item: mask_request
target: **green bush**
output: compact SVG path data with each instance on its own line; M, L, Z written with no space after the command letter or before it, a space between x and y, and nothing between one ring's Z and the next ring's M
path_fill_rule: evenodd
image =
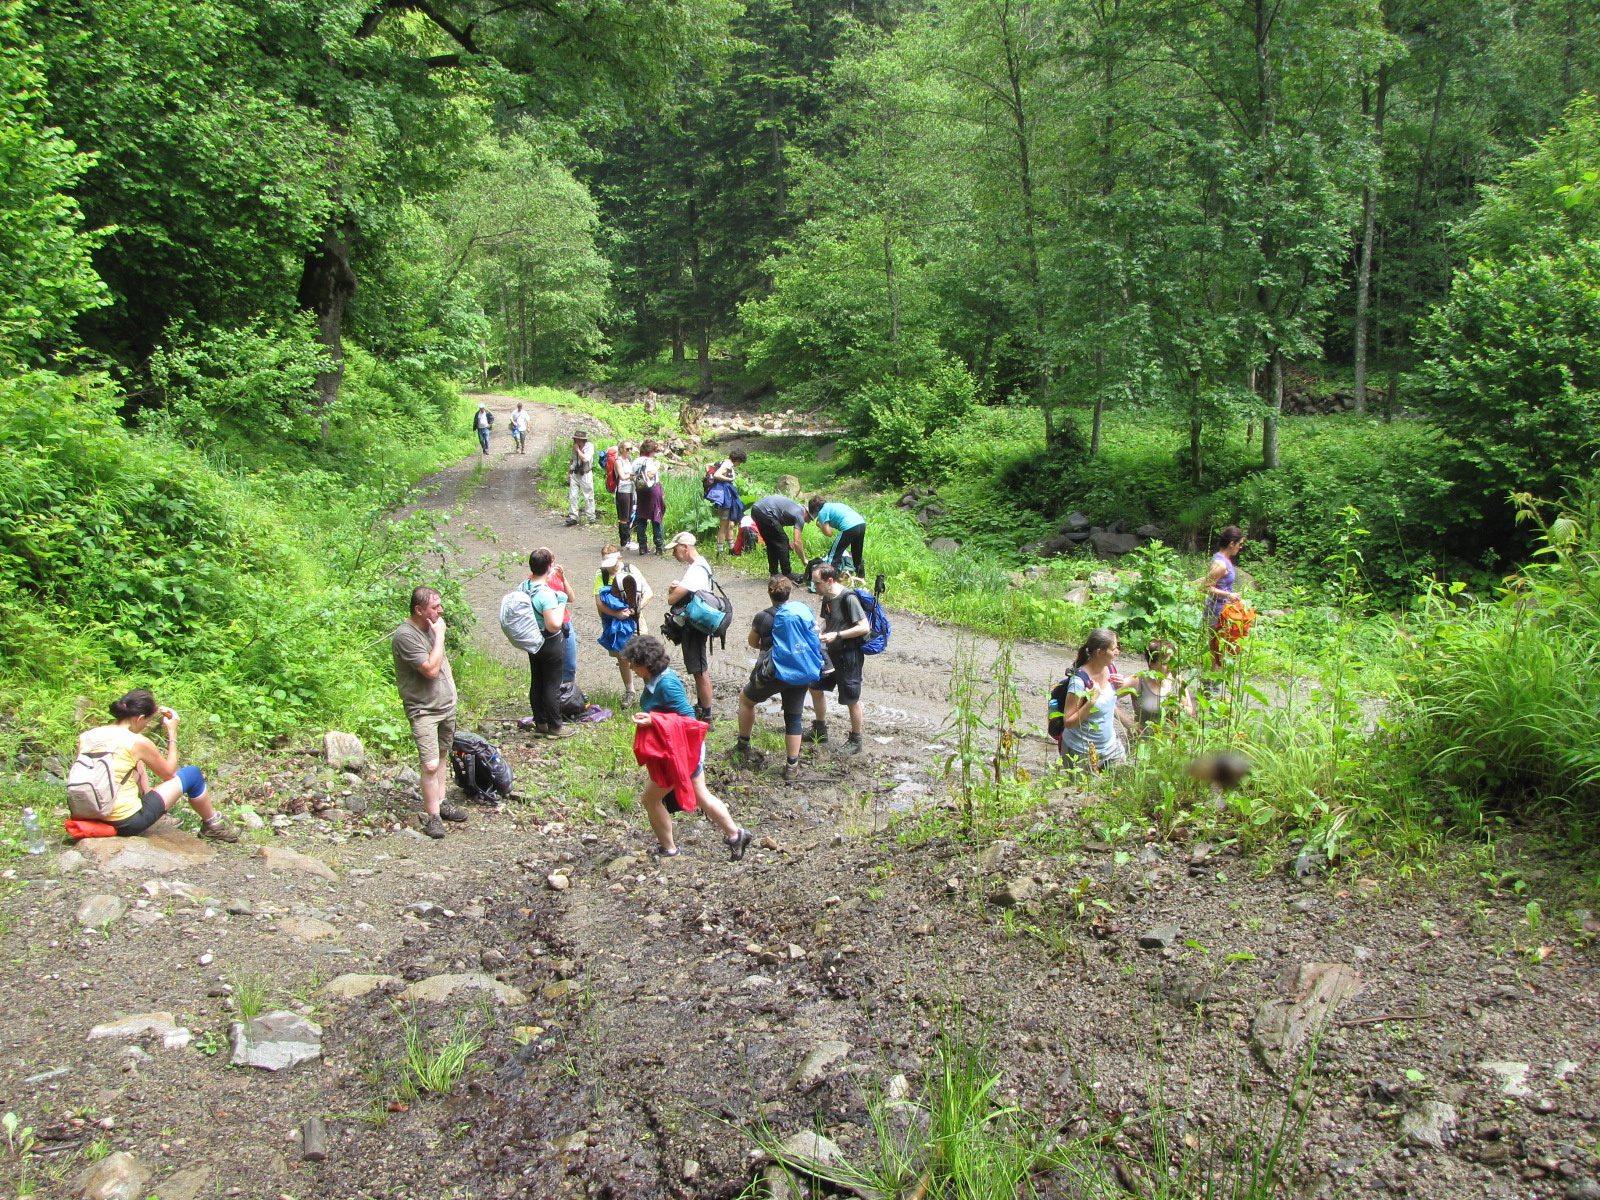
M879 478L895 484L907 480L936 480L948 474L962 458L963 425L975 406L975 382L963 366L947 362L933 369L924 380L891 379L866 385L851 393L844 406L845 422L850 434L847 444L855 461Z

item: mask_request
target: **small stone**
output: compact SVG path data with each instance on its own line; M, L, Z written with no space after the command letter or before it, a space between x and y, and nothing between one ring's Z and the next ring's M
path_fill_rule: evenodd
M362 771L366 765L365 748L357 735L335 731L331 731L324 734L324 755L326 762L337 770L356 772Z
M284 847L270 846L262 846L257 848L269 870L300 870L318 876L332 882L338 882L338 875L328 865L317 858Z
M280 920L277 926L279 932L302 941L313 941L327 937L336 937L339 931L334 925L316 918L302 917L288 917Z
M1400 1137L1405 1144L1437 1150L1445 1150L1447 1141L1451 1140L1457 1121L1457 1114L1454 1106L1436 1101L1422 1101L1406 1111L1401 1118L1399 1129Z
M808 1091L820 1084L829 1066L850 1054L851 1046L848 1042L830 1040L819 1043L806 1056L787 1081L787 1086L793 1090Z
M559 1153L575 1152L584 1150L587 1146L588 1136L585 1130L578 1130L553 1140L553 1148Z
M328 999L351 1000L398 982L398 976L383 974L360 974L352 973L338 976L322 986L317 992L317 996Z
M1180 928L1175 924L1166 923L1154 926L1139 936L1139 946L1144 949L1166 949L1180 937Z
M410 767L404 767L396 776L396 784L404 788L414 788L420 785L421 778L417 771Z
M197 960L199 966L209 966L215 961L213 953L203 953Z
M1565 1194L1566 1200L1600 1200L1600 1181L1592 1178L1573 1182L1567 1188Z
M463 990L492 992L496 1004L519 1005L526 1003L527 996L518 989L496 980L485 974L474 972L470 973L439 975L411 984L403 994L405 999L442 1002L456 992Z
M265 829L265 822L252 808L242 807L236 810L236 818L239 824L247 830L255 831Z
M73 1185L73 1194L85 1200L135 1200L141 1194L152 1173L150 1169L131 1153L114 1152L83 1170L76 1178Z
M638 860L631 855L626 855L614 859L607 863L603 870L605 877L610 880L618 880L635 871L638 867Z
M553 981L542 988L541 993L546 1000L557 1002L570 998L579 988L578 983L570 978Z
M174 1015L170 1012L150 1012L131 1016L90 1028L88 1040L111 1039L133 1039L148 1034L164 1037L178 1029Z
M208 1165L177 1172L163 1179L158 1186L157 1191L161 1200L196 1200L205 1190L213 1174L213 1169Z
M69 849L58 854L53 861L53 866L56 873L61 874L71 874L83 869L87 864L87 860L83 854L76 850Z
M494 972L504 970L507 965L506 955L498 949L486 949L479 955L479 964L485 972Z
M90 896L80 907L77 913L77 919L82 926L91 929L99 929L108 926L121 918L126 913L127 905L120 897L102 894Z
M887 1081L884 1094L890 1102L897 1102L906 1099L911 1089L906 1074L896 1074Z
M803 1165L827 1165L840 1157L840 1147L833 1141L812 1131L800 1131L787 1138L777 1149L778 1157L794 1160Z
M1315 906L1315 902L1309 897L1299 897L1290 901L1287 906L1290 913L1303 914L1311 912Z
M681 1178L686 1182L690 1182L697 1178L700 1170L700 1165L698 1161L693 1159L686 1159L683 1163L680 1172Z
M988 900L990 904L1005 908L1013 908L1025 902L1034 890L1034 880L1029 876L1021 876L1009 881L988 896Z
M255 910L251 901L240 899L233 899L226 902L225 911L232 915L245 916L255 916Z
M1528 1063L1507 1061L1485 1061L1475 1064L1479 1070L1495 1077L1499 1081L1502 1093L1509 1096L1522 1097L1531 1093L1525 1082L1530 1067Z
M550 890L559 891L567 890L570 885L569 877L564 874L555 873L546 877L546 885Z
M321 1057L321 1027L300 1015L282 1009L243 1022L236 1022L229 1028L232 1047L232 1066L252 1066L271 1071L286 1069Z

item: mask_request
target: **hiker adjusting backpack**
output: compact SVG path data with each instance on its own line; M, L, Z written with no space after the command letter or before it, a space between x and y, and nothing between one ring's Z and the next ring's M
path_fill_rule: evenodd
M814 686L822 675L824 660L811 609L802 602L791 599L777 609L773 620L770 657L774 672L780 681L791 686Z
M1083 668L1076 668L1071 671L1052 688L1048 700L1047 735L1059 745L1065 730L1064 719L1064 709L1073 681L1081 678L1086 686L1092 691L1094 682Z
M458 787L470 797L477 798L491 795L508 796L513 788L513 772L492 744L478 734L458 730L453 737L450 759L453 774Z
M530 595L516 588L502 597L499 613L499 621L503 634L512 645L531 654L537 654L542 648L545 638L545 628L539 615L533 608Z
M853 593L861 603L869 623L869 636L862 641L861 650L864 655L877 655L887 648L892 630L889 620L876 595L863 588L847 589L847 593ZM831 600L823 599L822 612L825 619L831 611Z

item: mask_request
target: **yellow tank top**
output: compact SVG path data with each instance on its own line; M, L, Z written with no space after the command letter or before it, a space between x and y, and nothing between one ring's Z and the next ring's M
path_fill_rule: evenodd
M112 822L124 820L141 811L142 798L133 747L140 735L117 724L88 730L79 736L79 752L111 749L113 778L122 781L112 810L107 819Z

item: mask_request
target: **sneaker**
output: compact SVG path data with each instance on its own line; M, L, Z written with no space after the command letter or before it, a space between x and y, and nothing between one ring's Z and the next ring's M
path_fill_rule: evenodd
M852 733L848 737L846 742L841 749L841 752L847 755L855 755L861 753L863 749L862 737L860 734Z
M800 778L802 769L801 763L798 760L794 762L786 762L782 773L782 777L785 782L792 782L796 781Z
M543 737L548 740L561 740L574 736L578 732L573 726L562 724L564 725L549 727L544 731Z
M813 721L810 729L806 736L805 740L813 744L822 745L828 744L828 732L826 722L818 721Z
M443 821L438 815L428 814L425 819L421 829L422 833L431 838L442 839L448 835Z
M731 861L738 861L742 859L748 846L754 837L748 830L741 828L735 836L727 841Z
M569 516L563 524L567 527L576 527L579 523L578 519L574 516Z
M656 857L677 857L680 851L676 848L669 850L659 845L651 853Z
M443 820L453 822L466 822L468 818L468 813L460 807L449 801L441 801L439 815Z
M199 835L202 839L227 843L237 843L240 838L240 832L235 828L220 821L214 824L207 824L203 822Z

